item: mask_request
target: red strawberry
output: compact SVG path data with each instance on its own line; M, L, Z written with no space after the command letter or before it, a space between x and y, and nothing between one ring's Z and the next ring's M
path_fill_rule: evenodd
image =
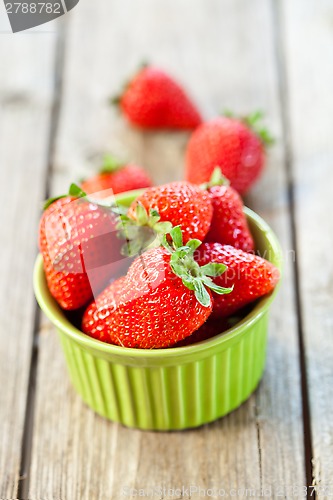
M108 209L94 204L83 198L77 198L73 196L65 196L52 202L44 212L41 219L39 229L39 247L43 257L45 274L48 286L51 293L64 310L73 310L81 307L91 300L94 294L99 293L104 285L113 277L117 277L124 263L124 259L120 253L121 242L116 235L116 216ZM72 193L79 192L72 188Z
M210 182L205 185L210 195L213 211L213 216L209 232L206 236L205 242L217 242L223 244L228 244L247 252L253 252L254 248L254 242L248 226L244 211L244 207L243 202L239 194L229 185L229 181L221 175L221 171L218 166L214 171Z
M184 247L180 228L176 227L171 232L173 247L149 249L134 261L125 277L109 286L86 310L83 317L82 329L87 334L102 341L127 347L142 348L161 348L171 346L196 330L206 321L212 310L212 300L210 288L217 293L229 293L230 289L218 288L208 276L221 274L225 269L224 265L211 263L201 269L193 258L193 252L201 243L197 240L192 240Z
M257 113L242 121L236 118L220 117L202 124L192 135L188 144L186 154L186 170L185 177L188 181L199 184L209 180L215 167L220 166L222 173L231 181L231 186L241 194L245 193L259 177L263 169L265 161L265 145L271 143L272 139L265 129L258 129L257 123L262 114Z
M173 226L180 225L185 243L190 239L196 238L202 241L208 232L212 218L213 210L208 193L199 187L183 181L182 181L149 188L132 203L128 212L128 220L123 222L131 224L131 220L142 226L149 226L155 230L155 220L159 224L168 222Z
M185 338L173 346L171 347L179 347L188 346L202 341L207 340L219 334L224 332L232 326L228 324L228 320L223 318L215 319L208 318L208 320L201 326L189 336Z
M172 129L195 129L202 121L200 114L185 92L182 87L163 71L153 66L145 66L136 74L128 84L120 98L116 98L114 101L119 104L122 111L127 118L132 124L142 128L155 129L171 128Z
M229 295L219 296L215 297L212 317L225 317L229 316L248 304L272 291L279 280L280 275L278 270L273 264L258 256L247 253L228 245L222 245L218 243L204 243L197 251L196 259L200 266L204 265L212 261L225 264L227 268L226 272L221 276L214 278L214 282L219 286L226 287L234 286L233 292Z
M126 164L114 159L111 155L107 155L104 160L104 165L98 174L88 179L84 180L81 184L82 190L88 194L94 194L94 198L99 199L115 194L127 191L148 187L152 185L152 182L148 175L143 168L133 164Z

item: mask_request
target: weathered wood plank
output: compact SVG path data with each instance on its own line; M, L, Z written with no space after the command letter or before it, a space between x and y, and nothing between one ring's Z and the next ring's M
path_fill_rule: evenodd
M298 252L297 259L299 271L302 313L302 320L308 374L313 448L314 484L318 485L318 499L332 494L333 462L333 342L333 290L332 286L333 266L331 251L333 244L333 223L331 203L333 186L333 173L332 169L333 155L332 133L333 127L333 102L332 98L333 78L333 61L332 57L333 35L333 5L325 1L313 2L283 2L286 27L284 34L290 109L290 142L293 161L292 165L295 185L296 227Z
M46 168L50 111L53 92L53 73L55 38L53 33L34 35L23 34L19 35L1 35L0 53L1 65L0 94L0 189L1 209L0 222L1 226L0 269L1 282L0 293L0 315L1 319L0 340L0 381L1 385L0 398L0 499L16 498L19 477L21 452L34 324L35 306L31 281L32 269L36 251L36 239L39 210L39 201L44 195L45 172Z
M145 0L138 5L122 0L84 2L71 15L67 52L66 80L52 186L53 193L63 192L70 181L92 171L95 155L106 149L122 154L128 152L129 157L145 165L159 182L181 177L186 135L144 133L132 129L106 105L108 96L118 89L121 82L143 58L148 58L174 73L190 90L208 117L227 106L243 113L256 107L268 110L268 118L279 137L281 131L270 5L264 1L211 1L209 11L203 2L186 0L168 2ZM290 262L286 261L285 282L272 315L267 370L258 392L238 410L222 420L198 430L174 433L153 433L130 430L102 420L83 405L70 386L54 331L47 322L42 328L34 442L30 489L31 498L119 498L125 486L136 488L159 487L175 488L192 484L202 487L245 488L271 488L272 496L293 484L305 484L297 334ZM249 201L272 225L278 233L285 251L290 248L289 213L282 147L279 141L270 157L268 170Z

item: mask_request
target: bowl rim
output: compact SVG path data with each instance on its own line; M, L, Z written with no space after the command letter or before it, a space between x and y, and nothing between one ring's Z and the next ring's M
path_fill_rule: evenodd
M192 356L220 346L228 347L230 343L238 340L266 313L278 290L281 280L270 294L258 300L253 309L241 320L227 330L209 339L186 346L157 349L145 349L129 348L106 343L98 340L87 335L70 323L59 306L51 295L47 287L42 258L40 253L36 258L33 275L33 284L35 294L38 304L56 328L82 347L108 357L125 358L132 361L137 361L141 358L146 360L167 359ZM257 226L260 231L264 233L271 247L275 265L282 271L282 251L278 240L275 234L268 224L258 214L244 206L244 211L248 219ZM135 190L115 196L118 202L126 203L140 194L144 190Z

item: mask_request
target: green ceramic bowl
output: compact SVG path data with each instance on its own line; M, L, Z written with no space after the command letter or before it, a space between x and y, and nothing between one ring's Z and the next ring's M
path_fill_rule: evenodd
M130 349L103 343L84 334L70 323L48 291L44 273L42 259L39 254L34 268L34 286L36 297L41 308L57 329L73 385L86 404L102 416L130 427L155 430L172 430L196 427L222 417L236 408L249 397L260 381L265 365L268 316L270 307L277 290L259 301L248 315L231 329L208 340L184 347L150 350ZM281 249L274 233L261 217L246 208L246 214L259 253L281 269ZM116 196L120 203L129 204L140 192L136 191Z

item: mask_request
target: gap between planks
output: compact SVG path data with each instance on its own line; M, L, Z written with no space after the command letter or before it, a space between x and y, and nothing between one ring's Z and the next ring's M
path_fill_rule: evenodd
M282 138L284 155L284 159L287 181L287 192L290 211L290 226L291 242L296 256L292 263L292 267L295 295L295 304L297 315L297 328L299 348L299 357L301 376L301 383L304 437L305 469L307 486L312 486L314 477L313 470L313 451L311 427L311 418L308 381L304 341L303 315L301 299L301 283L298 262L298 258L299 250L297 242L297 238L295 198L294 164L293 159L289 110L288 79L286 64L285 47L283 41L284 37L283 18L283 9L281 4L281 0L276 1L272 0L273 25L274 33L273 32L277 70L278 90L280 103L282 130ZM315 490L311 496L309 491L307 497L316 498Z
M36 385L38 364L40 319L41 319L40 309L36 301L32 337L33 338L31 351L27 395L25 413L21 451L21 456L19 477L17 493L17 499L22 500L28 499L29 483L33 434L34 412L36 393ZM57 32L57 38L54 67L54 79L53 100L51 109L49 135L47 150L46 164L44 186L44 199L49 198L50 188L50 180L53 168L53 161L60 116L62 99L66 39L68 27L68 21L66 17L59 20Z

